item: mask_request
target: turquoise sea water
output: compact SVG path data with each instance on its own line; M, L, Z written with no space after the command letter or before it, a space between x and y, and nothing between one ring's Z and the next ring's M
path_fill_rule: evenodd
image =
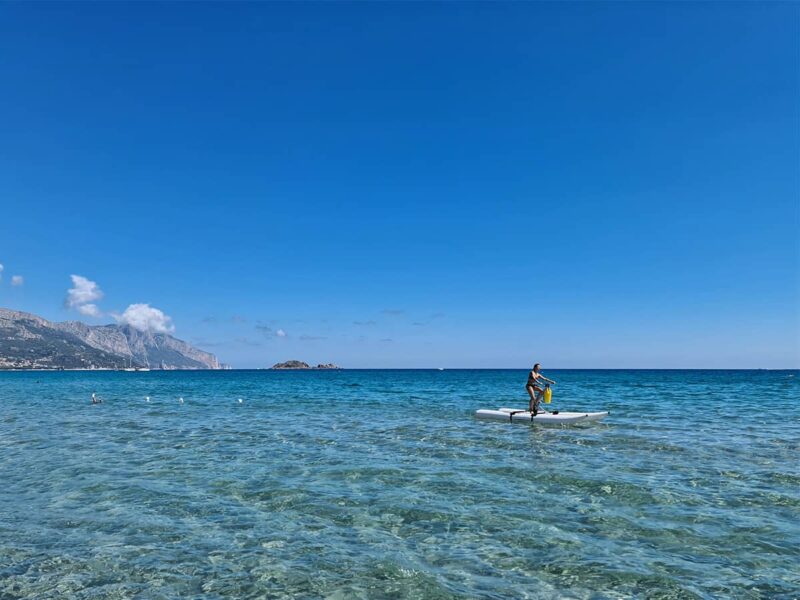
M0 599L25 598L798 598L800 591L800 377L797 371L547 371L555 380L554 409L612 411L604 424L561 428L477 421L475 409L526 405L523 371L348 371L300 372L0 373ZM88 404L92 391L107 400L100 406Z

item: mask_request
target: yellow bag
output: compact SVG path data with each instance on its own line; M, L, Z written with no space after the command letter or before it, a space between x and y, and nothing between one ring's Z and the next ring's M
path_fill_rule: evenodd
M543 393L543 399L544 403L549 404L551 403L552 393L552 391L549 385L547 385Z

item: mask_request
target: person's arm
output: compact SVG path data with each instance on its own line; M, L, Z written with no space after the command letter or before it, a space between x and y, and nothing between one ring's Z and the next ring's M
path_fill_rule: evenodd
M555 385L556 383L555 381L548 378L542 375L539 376L546 382Z

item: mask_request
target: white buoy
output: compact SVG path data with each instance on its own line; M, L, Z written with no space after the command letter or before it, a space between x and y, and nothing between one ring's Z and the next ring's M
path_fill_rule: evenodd
M179 399L179 403L182 404L184 404L184 400L183 397L180 397Z
M148 396L145 397L146 401L146 402L150 402L150 397Z
M239 403L243 403L243 399L239 398L238 401Z

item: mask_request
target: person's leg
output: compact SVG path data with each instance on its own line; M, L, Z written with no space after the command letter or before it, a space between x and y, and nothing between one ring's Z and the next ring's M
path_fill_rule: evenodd
M529 404L529 413L533 410L536 394L534 387L530 385L526 385L526 390L528 393L530 397Z
M531 412L535 416L538 412L539 403L543 393L543 390L537 386L533 386L533 392L531 400L529 412Z
M530 402L528 402L528 412L531 412L535 415L539 410L539 401L542 397L542 390L539 386L531 385L526 385L524 389L528 390L528 394L531 398Z

